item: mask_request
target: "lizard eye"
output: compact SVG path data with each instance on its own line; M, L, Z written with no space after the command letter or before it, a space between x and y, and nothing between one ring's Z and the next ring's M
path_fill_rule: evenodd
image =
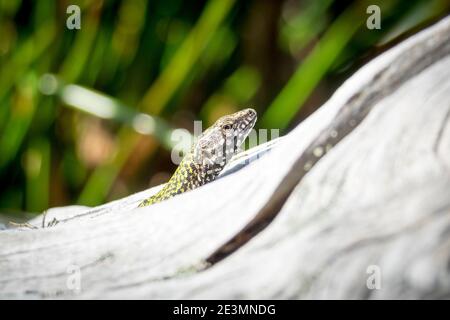
M232 128L231 124L225 124L225 126L224 124L222 128L225 130L230 130Z

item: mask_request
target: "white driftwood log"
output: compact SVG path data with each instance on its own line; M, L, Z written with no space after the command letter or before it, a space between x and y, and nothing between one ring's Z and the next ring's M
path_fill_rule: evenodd
M0 298L25 298L32 299L55 298L265 298L450 298L450 18L446 18L375 59L350 78L325 105L276 144L269 153L245 167L201 188L152 206L135 209L140 200L156 190L148 190L96 208L74 207L53 209L48 212L45 225L55 217L60 222L53 227L33 229L20 228L0 231ZM369 290L372 270L376 270L381 288ZM79 275L79 291L70 282ZM42 216L31 223L42 225Z

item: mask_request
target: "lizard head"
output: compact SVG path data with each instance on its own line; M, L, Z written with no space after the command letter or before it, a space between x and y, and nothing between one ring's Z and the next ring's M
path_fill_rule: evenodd
M224 116L219 119L199 137L197 142L194 146L193 152L196 161L206 168L213 170L218 174L222 169L235 154L239 152L241 146L253 127L257 119L257 115L255 110L249 108L237 112L233 114Z

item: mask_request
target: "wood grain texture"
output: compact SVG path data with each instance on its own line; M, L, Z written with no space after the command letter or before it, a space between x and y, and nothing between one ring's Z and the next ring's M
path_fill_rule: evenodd
M436 25L406 41L371 62L348 80L325 105L276 144L264 156L239 170L203 187L158 204L137 209L138 202L157 190L148 190L97 208L55 208L47 214L46 220L61 220L55 227L28 230L18 229L0 231L0 298L253 298L450 298L450 19L446 18ZM369 290L366 285L367 267L377 265L381 271L381 290ZM81 291L75 292L66 286L73 264L81 269ZM204 260L219 252L227 252L214 265L207 265ZM245 230L250 225L262 226L256 232ZM42 217L31 222L37 225L42 224Z

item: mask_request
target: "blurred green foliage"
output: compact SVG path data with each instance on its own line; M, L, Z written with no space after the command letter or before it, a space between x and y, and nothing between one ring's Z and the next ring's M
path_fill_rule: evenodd
M340 83L369 59L380 52L399 36L418 31L428 23L448 13L450 4L444 0L341 1L287 0L283 1L263 0L246 1L216 0L187 2L179 0L151 1L139 0L107 1L40 1L0 0L0 203L0 211L9 213L40 212L49 207L76 203L94 205L164 182L174 168L169 156L175 142L170 139L173 128L185 128L192 132L194 119L204 120L204 128L223 115L251 105L260 115L259 127L278 128L284 133L320 106ZM366 27L367 5L378 4L381 9L381 30L370 30ZM81 30L70 30L66 27L67 7L76 3L81 9Z

